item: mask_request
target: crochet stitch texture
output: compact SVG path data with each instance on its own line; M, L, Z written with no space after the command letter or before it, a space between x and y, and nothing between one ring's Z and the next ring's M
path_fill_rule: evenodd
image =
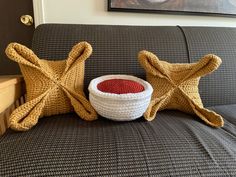
M157 56L150 52L144 50L139 52L138 58L141 65L146 71L146 76L147 80L152 86L154 90L151 102L147 110L144 115L145 119L149 120L149 121L153 120L156 116L157 111L168 109L174 109L182 111L191 114L196 114L200 118L206 123L211 126L216 127L220 127L224 125L223 118L218 114L208 109L204 108L198 91L198 87L199 81L201 76L204 76L212 72L218 68L222 62L220 58L215 55L211 54L206 55L196 63L184 64L173 64L163 61L159 60Z
M21 131L25 131L36 125L40 117L66 113L74 111L83 119L89 121L97 119L97 114L83 93L84 66L85 60L92 54L92 48L90 44L86 42L81 42L76 44L69 53L68 58L64 60L51 61L38 58L29 48L17 43L10 43L6 49L6 53L9 58L19 63L20 68L25 80L27 93L26 98L26 103L14 110L9 119L10 127L15 130Z

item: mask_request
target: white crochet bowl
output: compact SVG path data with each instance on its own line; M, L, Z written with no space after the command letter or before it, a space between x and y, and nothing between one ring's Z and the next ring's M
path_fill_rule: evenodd
M90 82L88 90L89 90L89 99L91 103L91 104L97 112L97 113L106 118L117 121L128 121L136 119L142 116L143 114L146 110L150 102L153 89L151 85L147 82L139 78L133 76L127 75L106 75L94 79ZM138 83L143 85L144 89L144 91L136 93L117 94L113 93L101 92L103 91L98 90L97 86L99 83L111 79L124 79L133 81L138 82Z

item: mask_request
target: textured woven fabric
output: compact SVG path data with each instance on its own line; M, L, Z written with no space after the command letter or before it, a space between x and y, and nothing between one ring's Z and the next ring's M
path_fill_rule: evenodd
M229 105L225 106L211 108L223 115L225 118L225 127L216 129L203 125L200 119L193 120L193 117L184 113L176 111L162 111L158 114L158 118L150 122L141 119L130 122L117 122L101 119L91 122L83 121L75 114L68 114L39 119L38 125L26 132L20 133L16 133L10 130L0 138L0 176L6 177L21 176L28 176L32 177L41 176L63 176L98 177L102 176L117 177L165 177L169 176L184 177L232 177L236 176L236 114L236 105Z
M182 27L186 36L190 57L190 62L195 62L202 56L209 53L214 53L222 59L222 64L220 68L215 72L208 77L203 77L199 85L199 92L201 96L203 102L205 106L209 106L227 104L235 104L236 96L235 87L236 89L236 73L235 75L236 61L235 57L236 55L236 28L232 28L222 27L218 28L212 27Z
M102 91L103 92L119 94L134 93L136 93L144 91L144 89L143 85L137 82L131 80L119 79L110 79L99 83L97 86L98 90Z
M92 122L83 121L75 114L60 115L39 119L38 125L26 132L18 133L8 130L0 139L0 176L8 177L19 176L79 176L140 177L165 177L169 176L184 177L232 177L236 176L236 111L236 104L208 108L224 116L225 123L223 128L216 129L206 126L197 117L177 111L160 111L157 118L150 122L140 119L130 122L115 122L104 119L99 119ZM136 60L138 51L145 49L159 54L159 58L163 58L172 63L189 63L188 53L183 35L178 27L140 26L72 25L43 24L36 28L32 48L40 58L57 59L65 59L72 45L80 41L89 41L93 46L93 55L86 61L85 80L85 88L92 79L107 74L131 74L145 79L145 72ZM207 53L215 53L223 59L223 65L209 77L205 77L201 80L199 89L204 105L235 103L236 97L235 67L236 45L236 28L183 27L190 51L190 61L194 62Z
M19 63L23 75L26 83L27 97L27 102L14 110L9 119L10 127L15 130L22 131L28 130L38 122L39 117L61 114L70 112L74 110L82 119L89 120L94 120L97 116L95 111L84 96L83 90L84 68L84 61L92 54L92 47L87 42L82 42L75 45L69 53L67 60L57 61L50 61L39 59L31 50L24 46L17 43L13 43L9 44L6 50L6 53L9 58Z
M159 58L164 58L167 62L176 63L184 63L195 62L201 57L209 53L214 53L222 59L223 63L221 67L209 77L205 77L200 81L199 90L204 106L210 106L224 104L234 104L236 99L236 94L235 90L236 86L235 70L236 62L235 58L236 54L236 28L231 28L223 27L219 28L213 27L182 27L186 36L187 44L185 42L184 35L178 27L147 26L91 25L48 24L44 24L37 27L35 31L32 47L34 51L40 58L57 59L63 59L67 57L66 55L70 50L70 46L79 41L88 41L93 47L93 55L86 61L85 78L85 89L93 78L108 74L127 74L136 76L145 79L145 73L137 61L137 55L140 50L147 50L158 54ZM188 58L187 45L189 50L190 58Z
M179 28L174 27L170 27L134 26L122 26L114 25L116 26L102 25L86 25L52 24L44 24L46 25L41 25L36 28L33 40L32 48L37 55L41 58L54 59L64 59L69 51L71 46L79 41L88 41L93 47L93 53L88 61L86 59L85 77L84 82L85 88L87 88L91 80L97 77L110 74L122 74L133 75L143 79L145 79L145 73L137 61L137 55L139 51L145 49L159 54L160 58L165 58L169 60L167 61L188 63L188 57L183 36Z
M147 110L143 116L148 120L153 120L156 116L157 111L168 109L173 109L180 110L184 112L192 114L196 114L200 118L206 123L214 127L219 127L223 126L224 122L221 116L214 112L204 108L198 91L198 86L200 77L204 76L212 72L217 69L222 62L220 58L214 55L210 54L203 57L202 59L195 63L187 64L172 64L165 61L161 61L156 55L150 52L146 51L140 51L139 56L139 61L142 66L146 71L147 76L147 80L152 86L154 90L151 102Z

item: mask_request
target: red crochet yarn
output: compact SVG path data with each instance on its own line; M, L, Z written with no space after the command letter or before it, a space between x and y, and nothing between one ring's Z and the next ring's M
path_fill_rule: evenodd
M119 94L134 93L136 93L144 91L144 87L143 85L131 80L121 79L110 79L102 82L97 85L97 89L103 92Z

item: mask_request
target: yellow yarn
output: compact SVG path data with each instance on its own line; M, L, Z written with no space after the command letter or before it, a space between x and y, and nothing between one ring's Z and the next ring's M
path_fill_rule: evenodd
M86 98L83 91L84 71L84 66L85 60L92 54L92 48L90 44L86 42L82 42L75 45L70 52L66 60L48 61L50 60L39 59L29 48L17 43L10 43L6 49L6 53L9 58L19 63L20 68L25 80L27 94L26 103L14 110L9 119L10 127L15 130L22 131L26 131L35 125L40 117L61 114L71 112L74 110L82 119L90 121L97 119L97 114Z
M175 109L192 114L196 114L200 118L206 123L214 127L220 127L224 125L224 122L222 117L216 113L205 108L204 108L198 91L198 87L199 81L201 76L204 76L212 72L218 68L222 62L220 58L215 55L211 54L206 55L200 60L196 63L186 64L172 64L164 61L160 61L157 56L150 52L146 51L141 51L138 56L141 66L146 70L146 74L147 80L152 86L154 90L151 102L147 110L144 115L145 119L149 120L149 121L153 120L156 116L157 111L168 109Z

